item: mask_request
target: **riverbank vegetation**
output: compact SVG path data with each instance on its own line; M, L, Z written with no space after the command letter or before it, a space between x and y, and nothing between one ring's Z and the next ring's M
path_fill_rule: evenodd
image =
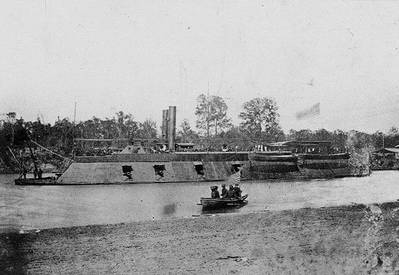
M212 150L217 151L227 148L231 150L252 150L256 145L287 140L327 140L332 142L334 151L341 152L370 152L376 148L387 147L393 147L399 143L399 130L393 126L387 134L379 131L370 134L353 130L349 131L320 129L312 131L308 129L283 131L279 122L278 104L274 99L266 97L255 98L243 103L241 112L237 115L240 119L240 124L234 125L227 112L228 106L222 97L218 96L200 94L197 99L197 106L194 112L197 118L195 122L196 129L192 128L189 120L185 119L177 128L177 142L196 144L200 150ZM0 123L0 163L3 168L17 166L10 150L21 156L21 149L26 150L26 141L31 140L65 157L71 157L76 152L76 139L93 139L89 146L81 147L79 154L88 155L107 154L117 147L122 147L138 140L156 140L161 135L156 122L150 119L143 121L137 121L132 114L119 111L113 117L104 119L96 117L75 123L68 118L58 119L52 124L42 122L39 118L34 121L27 121L22 118L17 119L15 113L11 113L7 118ZM59 163L61 159L47 152L42 152L40 157L44 163ZM99 141L104 139L113 140L105 145ZM34 143L33 148L38 148Z

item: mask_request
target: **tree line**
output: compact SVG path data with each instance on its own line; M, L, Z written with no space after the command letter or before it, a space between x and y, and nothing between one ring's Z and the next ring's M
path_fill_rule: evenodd
M185 119L177 128L177 142L192 142L200 145L203 150L219 150L223 145L240 150L251 150L254 145L258 144L288 140L329 140L337 150L342 151L348 150L348 145L356 149L367 148L371 149L384 147L392 147L399 144L399 131L394 126L388 133L376 132L371 134L355 131L346 131L338 130L330 131L323 129L312 131L307 129L283 131L279 122L278 105L274 99L266 97L255 98L243 103L241 111L238 115L241 121L239 125L234 125L227 112L228 106L221 96L200 94L197 99L197 104L194 112L196 116L195 129L191 127L189 120ZM22 119L17 119L13 122L5 120L1 123L0 133L1 159L5 158L4 154L10 146L16 148L23 146L27 137L48 148L62 155L71 156L74 145L74 138L95 139L157 139L159 130L156 122L150 119L141 122L134 119L132 114L119 111L113 117L102 119L95 117L75 124L68 118L58 119L54 124L44 123L39 119L35 121L26 121Z
M308 129L296 130L292 129L287 132L283 131L279 122L278 105L274 99L267 97L260 97L249 100L242 105L242 109L238 116L241 121L239 125L233 125L227 114L228 107L223 98L219 96L200 94L197 99L197 106L195 112L197 117L196 124L198 131L191 129L188 119L183 121L178 132L180 139L186 142L202 143L207 142L210 149L219 149L221 144L226 144L232 147L237 147L242 150L251 150L254 145L289 140L324 140L331 141L333 146L336 150L341 152L353 150L360 150L367 149L368 152L383 147L393 147L399 144L399 131L396 127L392 127L386 134L380 131L370 134L354 130L350 131L337 130L329 131L325 129L314 130L314 131Z

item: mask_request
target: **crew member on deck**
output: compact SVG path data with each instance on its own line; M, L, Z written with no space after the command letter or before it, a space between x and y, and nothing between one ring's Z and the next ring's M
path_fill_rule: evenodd
M42 179L42 176L43 172L41 168L39 168L37 174L38 174L38 178L41 179Z
M26 165L23 165L23 169L22 173L23 179L26 179L27 171L26 167L24 166Z

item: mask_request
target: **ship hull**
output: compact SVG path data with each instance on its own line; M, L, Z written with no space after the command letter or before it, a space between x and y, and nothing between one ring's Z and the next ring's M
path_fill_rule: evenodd
M153 154L137 154L115 155L100 157L80 157L75 160L58 180L58 184L91 184L154 183L181 182L224 181L240 168L243 179L250 180L285 179L299 179L328 178L367 175L369 171L355 171L350 165L348 154L312 155L300 155L273 153L230 152L197 152L195 153Z

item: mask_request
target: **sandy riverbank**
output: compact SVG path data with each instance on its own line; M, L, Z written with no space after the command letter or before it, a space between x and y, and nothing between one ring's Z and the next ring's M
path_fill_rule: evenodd
M233 274L237 273L250 274L299 274L353 274L378 273L383 270L394 273L399 271L399 214L399 202L372 206L360 205L314 209L306 209L239 215L203 216L197 218L110 225L104 225L51 229L29 234L9 233L0 235L0 273L31 273L35 274L62 273L78 274L103 273L158 273Z

